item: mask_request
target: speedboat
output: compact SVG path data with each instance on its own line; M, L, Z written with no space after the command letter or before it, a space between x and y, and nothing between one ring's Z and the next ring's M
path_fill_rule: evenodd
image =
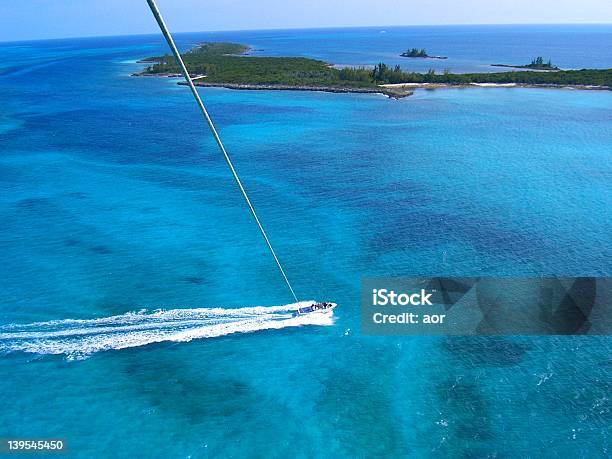
M313 313L328 313L332 312L337 305L336 303L328 302L314 302L310 305L305 307L299 308L293 313L293 317L295 317L306 314Z

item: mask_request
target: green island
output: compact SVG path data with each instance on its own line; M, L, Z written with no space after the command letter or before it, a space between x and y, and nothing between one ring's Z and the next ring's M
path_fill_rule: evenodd
M420 58L443 59L447 59L447 57L445 56L430 56L424 48L420 49L420 50L416 48L412 48L400 54L401 57Z
M546 62L545 62L543 57L539 56L532 60L530 64L522 65L498 64L490 64L493 66L499 67L522 68L536 70L540 70L555 71L560 70L558 66L553 65L550 59Z
M438 74L432 69L426 73L406 72L397 65L392 68L383 63L377 64L374 68L358 67L336 68L323 61L299 57L265 57L244 55L251 49L244 45L232 43L204 43L181 55L195 84L199 86L214 86L239 89L301 90L336 92L381 93L396 98L408 96L418 87L428 88L479 85L509 85L555 87L568 86L585 89L612 89L612 69L561 70L553 72L514 71L496 73L451 73L447 71ZM180 70L172 55L145 58L139 62L149 64L143 71L133 75L140 76L180 76Z

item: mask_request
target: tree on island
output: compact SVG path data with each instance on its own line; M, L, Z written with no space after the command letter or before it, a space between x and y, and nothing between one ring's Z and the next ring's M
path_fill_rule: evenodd
M434 82L435 80L436 73L435 69L429 69L427 73L424 76L424 81L427 82Z
M413 48L409 50L408 50L401 54L401 56L406 57L428 57L428 55L425 49L423 48L419 50L417 48Z
M401 83L404 77L404 73L399 65L397 65L392 69L384 63L378 63L374 68L371 73L371 78L373 82L378 83Z
M542 56L538 56L532 60L530 64L523 66L527 68L544 69L557 69L557 67L553 65L551 59L548 60L548 62L544 62L544 58Z

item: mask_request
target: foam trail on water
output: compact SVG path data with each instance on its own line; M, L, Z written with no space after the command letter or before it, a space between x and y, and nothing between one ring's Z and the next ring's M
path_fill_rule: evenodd
M184 342L195 339L219 337L235 333L247 333L264 330L311 325L333 325L333 315L331 311L307 314L293 317L293 313L298 307L302 307L313 302L302 302L283 306L238 308L234 309L214 308L181 309L129 312L125 314L95 319L69 319L27 324L11 324L0 326L0 353L23 352L42 354L65 354L69 359L84 358L96 352L129 348L167 341Z

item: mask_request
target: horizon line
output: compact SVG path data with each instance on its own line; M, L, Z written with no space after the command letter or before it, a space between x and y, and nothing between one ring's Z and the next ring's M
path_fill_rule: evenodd
M323 30L336 29L391 28L414 27L464 27L487 26L612 26L612 22L576 22L574 23L468 23L446 24L423 24L393 25L367 25L345 26L305 27L291 27L263 28L227 29L173 32L176 35L185 34L208 33L256 32L277 31ZM145 33L121 34L78 36L79 35L48 38L40 38L13 40L0 40L0 44L13 43L27 43L32 42L77 39L112 38L144 36L156 36L162 34L158 32L149 32Z

